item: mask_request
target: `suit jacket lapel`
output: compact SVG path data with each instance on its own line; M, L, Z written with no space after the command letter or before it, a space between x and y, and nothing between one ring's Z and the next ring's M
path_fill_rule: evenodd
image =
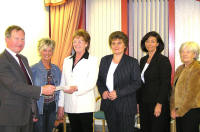
M16 60L15 61L15 57L14 59L13 57L9 52L5 50L4 53L8 60L11 64L14 68L15 66L16 72L20 73L18 74L20 75L24 78L26 79L26 78L23 71L22 70L20 66Z
M149 70L154 64L154 63L157 59L158 53L155 53L152 58L148 67Z
M110 55L106 61L105 68L105 81L106 83L108 71L110 67L113 57L113 55Z
M28 73L30 76L31 81L33 82L32 79L32 72L30 68L27 60L26 61L24 57L21 57L24 65L25 65L25 67L28 71Z
M144 77L147 78L149 73L149 70L152 69L150 68L154 66L154 63L157 59L158 53L155 53L151 60L149 65L144 73ZM144 64L145 65L147 61L148 57L148 55ZM144 66L143 65L143 67L144 67Z
M115 73L114 71L114 76L116 72L117 74L116 70L117 71L121 69L120 67L122 67L125 59L125 55L123 55L117 67L116 68Z
M145 56L144 56L143 60L139 63L141 63L140 65L141 73L147 61L148 57L148 55L147 55Z
M126 55L124 53L114 73L114 88L116 91L118 81L119 81L120 77L119 73L120 74L124 71L120 71L123 70L125 58Z

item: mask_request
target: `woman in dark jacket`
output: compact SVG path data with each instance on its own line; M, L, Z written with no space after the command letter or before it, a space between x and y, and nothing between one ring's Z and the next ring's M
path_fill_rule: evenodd
M98 79L97 83L99 92L102 98L101 105L101 110L103 110L105 114L106 119L108 126L109 132L133 132L134 126L134 117L136 113L137 108L136 97L136 90L141 86L140 72L138 62L136 59L126 55L123 53L126 51L128 44L128 37L124 33L120 31L112 32L109 38L109 44L113 54L111 55L104 56L101 60Z
M143 132L169 132L170 116L169 103L169 99L171 88L171 67L169 59L165 56L161 54L164 48L164 44L160 36L157 32L153 31L149 32L142 38L141 43L141 47L143 51L147 53L147 55L141 58L140 63L142 85L141 89L138 90L137 97L139 105L139 110L141 121L141 128Z

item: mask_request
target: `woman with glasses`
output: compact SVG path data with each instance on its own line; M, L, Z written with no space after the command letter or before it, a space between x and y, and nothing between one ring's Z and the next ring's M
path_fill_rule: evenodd
M142 132L169 132L170 116L169 103L169 99L171 87L171 65L169 59L165 56L160 53L164 50L164 45L163 41L158 33L154 31L150 31L152 32L149 32L142 38L141 43L141 47L142 51L147 53L147 55L141 58L140 62L141 76L142 82L143 82L141 87L138 91L137 93L137 97L139 105L139 109L141 125Z
M92 132L93 130L93 113L95 109L95 100L94 91L96 84L98 73L98 62L96 57L90 55L88 51L89 50L90 42L90 36L88 32L84 30L80 29L80 30L76 31L73 37L72 45L75 52L73 55L68 57L64 59L62 76L61 79L61 86L65 86L67 88L63 91L61 91L59 98L59 104L58 117L61 118L64 116L64 112L68 114L69 119L72 132Z
M32 66L33 77L33 81L34 85L38 86L42 86L48 84L54 85L57 86L60 84L61 74L61 72L59 68L55 65L51 63L51 59L54 51L55 45L55 41L48 38L42 38L42 39L38 41L38 51L41 58L41 59L39 62ZM58 105L59 91L57 91L52 95L48 96L44 95L41 95L40 98L37 102L38 110L39 114L38 116L38 120L34 125L34 131L37 132L52 132L53 126L54 128L54 123L56 119L56 113Z

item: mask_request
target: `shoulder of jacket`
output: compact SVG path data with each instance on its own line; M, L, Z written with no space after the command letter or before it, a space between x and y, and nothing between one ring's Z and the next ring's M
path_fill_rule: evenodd
M60 69L57 65L53 64L51 64L53 69L59 70L60 72Z
M67 56L69 57L64 58L64 63L66 61L73 60L72 56Z
M142 59L139 60L144 60L148 58L148 55L146 55L140 58Z
M184 64L181 65L176 68L176 72L182 71L183 67L184 69Z
M137 59L133 57L128 55L124 55L125 57L125 58L133 60L137 60Z
M89 58L88 59L92 61L98 61L98 58L95 56L89 55Z
M155 57L162 58L168 58L168 57L160 53L159 53L155 55L157 56Z
M27 60L28 60L27 57L21 54L20 53L21 58Z
M97 57L89 54L89 58L96 59Z
M7 57L6 56L4 52L0 54L0 59L1 61L4 60L8 60L3 58Z
M159 53L156 57L159 62L165 61L169 61L169 58L167 56L160 54Z
M194 68L196 72L197 70L200 71L200 63L197 61L195 61L194 63L193 70Z
M110 55L106 55L102 57L102 60L105 59L111 58L113 55L111 53Z
M139 61L140 65L144 63L145 60L147 60L147 55L146 55L142 57L141 57Z

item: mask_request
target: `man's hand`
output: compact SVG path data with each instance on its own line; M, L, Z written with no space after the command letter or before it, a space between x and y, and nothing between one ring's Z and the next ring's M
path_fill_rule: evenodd
M47 95L53 95L56 88L55 86L51 85L45 85L41 87L42 89L42 94Z

